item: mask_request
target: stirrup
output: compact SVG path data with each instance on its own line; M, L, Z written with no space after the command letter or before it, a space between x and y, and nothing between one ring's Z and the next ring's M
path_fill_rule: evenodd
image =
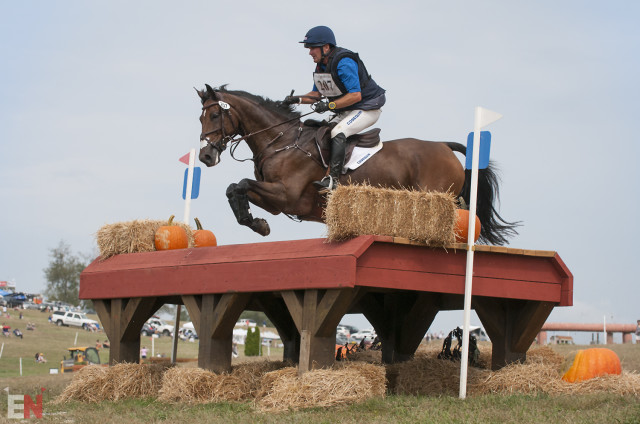
M337 187L337 181L330 175L326 175L322 180L313 182L313 184L316 188L321 194L326 193L333 190Z

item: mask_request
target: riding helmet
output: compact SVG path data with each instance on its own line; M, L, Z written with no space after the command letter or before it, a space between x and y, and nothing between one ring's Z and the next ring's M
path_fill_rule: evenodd
M320 47L326 44L330 44L332 47L337 45L335 37L333 31L329 27L325 26L316 26L308 31L303 41L298 42L303 43L305 48L314 47Z

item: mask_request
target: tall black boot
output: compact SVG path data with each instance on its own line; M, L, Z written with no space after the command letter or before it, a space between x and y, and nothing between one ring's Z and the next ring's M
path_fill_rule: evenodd
M312 184L322 193L335 189L337 185L344 165L347 141L344 133L340 133L331 139L331 154L329 175L325 177L320 181L317 181Z

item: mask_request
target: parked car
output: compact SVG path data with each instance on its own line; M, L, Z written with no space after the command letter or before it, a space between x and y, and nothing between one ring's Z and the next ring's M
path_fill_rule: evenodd
M241 326L250 327L254 327L256 326L256 322L254 320L248 319L240 319L235 325L236 327Z
M366 338L368 340L374 341L373 340L376 336L375 330L373 329L364 329L354 334L351 334L351 337L352 341L358 341L358 342Z
M153 317L146 321L146 323L153 327L156 333L161 335L168 336L172 335L174 331L174 326L167 323L160 319L161 318Z
M349 329L346 327L342 325L338 325L336 331L337 334L340 334L344 336L348 339L349 338L351 333Z
M96 321L88 318L86 315L79 312L54 311L52 315L52 322L59 326L76 326L81 327L85 329L89 329L95 326L95 329L99 328L99 323Z
M32 302L26 302L21 306L25 309L33 309L37 310L40 309L40 305Z
M144 323L142 328L141 331L141 335L144 336L150 336L156 333L155 329L150 325L148 323Z

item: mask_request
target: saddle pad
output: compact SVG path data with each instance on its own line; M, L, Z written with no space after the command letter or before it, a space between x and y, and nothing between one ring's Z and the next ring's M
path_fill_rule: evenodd
M349 170L355 170L373 156L377 152L382 149L383 145L382 141L379 141L378 145L374 147L354 147L350 158L343 168L342 173L345 174Z

